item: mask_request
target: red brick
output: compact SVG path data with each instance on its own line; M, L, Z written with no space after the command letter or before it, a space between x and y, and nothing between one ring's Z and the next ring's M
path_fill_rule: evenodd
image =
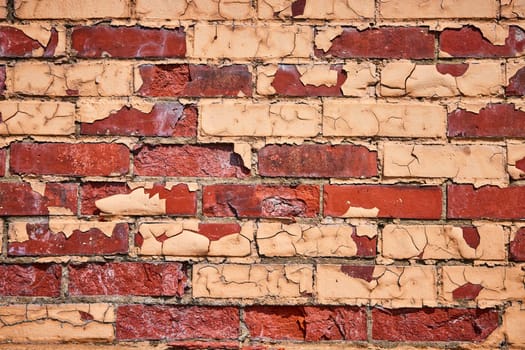
M34 50L42 49L44 52L42 56L45 57L51 57L54 55L58 42L58 34L56 30L52 28L48 43L44 46L38 41L29 37L20 29L7 26L0 26L0 57L32 57Z
M155 183L152 188L144 188L144 191L151 196L158 195L162 199L166 199L166 215L194 215L196 212L196 192L190 190L186 184L180 184L173 186L169 190L163 183ZM100 213L95 204L96 201L117 194L128 194L133 191L126 183L106 182L89 182L81 185L81 213L84 215L98 215Z
M377 253L377 236L372 238L365 236L358 236L355 228L352 234L352 240L356 243L357 249L356 256L363 257L375 257Z
M0 95L3 95L6 87L5 83L6 77L6 68L4 65L0 65ZM0 115L1 117L1 112Z
M455 300L473 300L478 296L480 292L483 288L483 286L479 284L475 284L467 283L457 288L452 292L453 298Z
M168 345L170 349L196 350L207 350L211 349L216 350L239 350L239 341L189 341L181 341L169 342Z
M0 149L0 177L1 177L5 176L6 170L6 161L7 153L6 149Z
M249 170L243 164L241 157L237 154L233 152L233 145L201 145L197 146L189 145L146 145L137 150L134 162L135 174L146 176L163 176L202 177L237 177L241 178L249 175Z
M103 25L97 26L83 26L74 28L71 37L72 45L72 49L77 52L77 56L90 58L105 57L135 58L146 57L184 57L186 53L186 40L183 28L169 29L152 29L137 27L115 27Z
M296 146L288 145L268 145L261 149L258 154L259 173L263 176L315 177L334 177L338 178L351 177L371 177L377 175L377 152L368 150L365 146L345 145L305 145Z
M357 307L305 306L254 306L245 308L245 322L252 339L268 338L282 340L324 341L329 340L365 340L367 336L366 311Z
M261 185L231 185L215 185L205 186L203 190L203 213L208 216L245 217L315 217L319 212L319 187L315 185L299 185L294 187Z
M437 63L436 66L436 70L440 73L444 75L448 74L454 77L459 77L465 74L469 67L469 63Z
M106 118L90 123L81 123L80 128L81 135L111 135L134 136L154 136L177 137L192 137L197 135L197 109L193 106L184 106L177 102L156 103L148 114L137 109L124 106L119 111L112 113Z
M26 228L28 236L28 240L21 242L8 242L8 254L12 256L45 256L68 255L104 255L123 254L128 252L128 225L124 223L115 224L111 237L106 236L100 229L94 228L87 231L74 230L71 236L67 237L63 232L50 232L48 223L27 223Z
M510 243L509 248L509 258L514 261L521 261L519 262L525 261L525 227L520 229L519 229L514 238Z
M145 340L209 338L216 339L237 339L240 334L239 327L239 309L231 307L162 305L126 305L118 307L116 327L117 340Z
M482 32L478 29L470 26L457 29L446 29L439 35L440 49L454 57L512 57L520 55L525 51L525 31L516 26L510 26L508 35L504 45L494 45L488 40L484 38Z
M525 137L525 112L516 108L514 104L503 104L489 103L477 113L467 111L463 109L457 109L448 114L448 136L453 137L479 137L490 138L513 137L518 138Z
M60 294L60 289L62 269L59 265L43 264L36 264L32 265L0 265L0 296L35 296L58 297Z
M432 186L416 187L418 186L384 185L326 185L324 188L324 216L342 217L350 207L355 207L369 209L378 208L378 217L387 218L439 219L441 216L441 207L442 193L439 187Z
M353 27L346 27L339 36L332 40L332 45L329 50L325 53L321 50L316 50L317 56L329 55L341 58L382 58L429 59L434 57L434 36L430 34L427 28L419 27L392 27L370 28L361 31Z
M525 95L525 67L523 67L516 72L514 76L512 76L509 80L509 84L506 88L505 92L507 96L521 96Z
M200 65L176 64L164 64L162 65L143 65L139 67L139 70L143 83L138 92L143 96L147 96L160 97L164 96L219 97L236 97L241 95L252 96L252 76L247 66L243 65L216 66Z
M320 85L319 86L304 84L300 80L301 76L296 66L294 65L280 64L278 67L271 85L275 90L277 95L290 96L342 96L341 86L343 85L347 78L347 73L343 71L342 65L332 65L330 69L336 71L337 71L337 83L333 86Z
M239 233L241 232L241 226L237 223L199 223L198 233L207 237L211 241L215 241L227 235Z
M525 186L516 186L505 188L501 188L494 186L486 186L476 189L471 185L449 185L447 188L447 218L467 218L476 219L480 218L499 219L515 219L520 220L525 217Z
M69 144L67 143L16 143L11 146L10 168L13 173L22 175L26 174L47 175L94 176L123 175L127 173L129 169L129 151L126 146L119 144L95 143Z
M421 309L406 309L388 310L376 309L372 310L372 337L376 340L401 341L480 341L487 338L499 325L497 309L464 309L442 308L423 308Z
M0 184L0 215L46 215L50 214L49 207L57 207L73 213L77 212L77 185L68 183L47 183L45 186L44 194L34 191L28 183L4 182Z
M149 296L182 296L187 283L187 278L181 263L161 263L157 264L149 263L138 263L130 262L128 263L90 263L69 266L69 291L71 295L126 295Z

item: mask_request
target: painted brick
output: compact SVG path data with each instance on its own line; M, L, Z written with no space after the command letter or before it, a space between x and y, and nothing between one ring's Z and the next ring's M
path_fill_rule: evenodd
M262 1L257 3L259 18L268 19L276 18L283 19L288 19L291 17L299 19L307 18L312 19L339 20L373 18L375 9L373 0L326 0L321 2L313 0L303 0L301 1L289 0L283 1Z
M32 0L28 1L22 0L14 0L15 16L22 19L60 19L64 18L69 19L104 18L125 18L130 16L130 0L89 0L80 2L73 0Z
M134 161L135 174L147 176L167 176L232 177L244 177L249 173L249 169L244 166L242 160L238 154L234 153L232 145L202 145L198 146L188 145L176 145L154 146L147 145L140 148L136 153Z
M69 265L69 293L72 295L129 295L152 296L183 296L187 280L182 264L176 263L162 263L158 264L148 263L130 262L132 263L88 263L80 265Z
M80 189L81 201L81 213L85 215L96 215L101 214L120 215L191 215L196 213L196 193L186 184L164 183L132 183L110 182L88 182L82 184Z
M507 143L507 154L508 170L509 174L512 179L520 179L525 177L525 145L519 141L518 143Z
M323 102L323 136L354 136L358 137L373 136L400 137L418 137L423 138L444 137L446 130L446 109L438 105L413 102L385 103L373 101L355 101L344 99L328 99Z
M521 138L525 137L525 112L518 108L512 103L489 103L484 107L477 112L478 113L459 108L453 111L448 114L448 131L447 133L449 137L468 137L499 138L506 137Z
M129 169L129 151L126 146L119 144L86 143L80 144L52 143L31 144L27 143L16 143L11 146L11 156L10 168L12 173L19 174L41 174L81 176L92 176L99 175L103 176L114 175L122 175L127 173ZM102 156L104 161L100 161Z
M108 57L131 58L154 57L184 57L186 52L186 42L184 28L168 29L153 29L137 27L115 27L103 25L97 26L84 26L72 28L71 41L72 49L76 51L76 56L91 58Z
M498 2L494 0L479 0L474 8L470 0L456 0L445 3L433 1L419 0L379 0L379 16L386 19L444 18L496 18L498 11Z
M415 186L369 185L324 185L324 216L347 217L365 217L398 218L440 219L441 215L441 205L442 193L440 187L430 186L419 187Z
M44 27L46 26L37 27L33 25L22 25L20 26L0 26L0 36L3 40L0 43L0 57L10 58L21 57L50 57L64 53L65 45L65 30L61 27Z
M116 334L118 340L140 340L183 339L203 338L222 339L237 339L240 333L239 326L239 310L233 307L207 306L154 305L123 305L118 307L116 322Z
M434 35L428 32L428 28L418 27L383 27L360 30L353 27L348 27L343 29L342 33L333 39L331 45L328 50L319 50L315 52L319 56L329 55L340 58L387 58L410 59L426 59L434 57Z
M319 187L315 185L299 185L294 187L261 185L237 185L220 184L204 186L203 191L203 213L208 216L243 217L315 217L319 212Z
M481 341L488 337L499 325L498 311L494 309L468 309L436 308L424 308L422 309L412 309L386 310L376 309L372 310L373 325L372 330L372 337L377 340L400 341Z
M252 306L245 308L245 321L252 339L292 340L311 341L350 340L366 340L366 313L364 309L353 307L340 307L328 306L324 307L312 306Z
M127 106L125 101L113 103L98 100L84 99L77 103L80 122L80 133L84 135L107 135L140 136L183 137L192 137L197 135L197 108L192 105L183 105L178 102L137 103Z
M507 63L507 72L508 84L505 88L505 94L508 96L521 96L525 95L525 68L522 62L519 61L515 62L511 62Z
M197 2L186 0L136 0L136 11L140 18L147 19L158 19L171 20L175 18L180 19L208 20L249 19L253 16L253 9L250 0L237 0L233 1L229 0L224 1L210 0L201 0Z
M521 261L519 262L525 261L525 228L522 227L511 235L511 238L509 248L509 258L514 261Z
M459 29L447 29L441 32L439 38L440 46L440 50L448 55L455 57L512 57L522 55L525 50L525 31L517 26L509 26L508 34L504 45L495 45L483 37L482 31L474 27L463 27Z
M338 145L334 146L326 145L303 145L299 146L281 145L267 145L258 152L258 165L259 173L263 176L314 177L371 177L377 175L377 152L371 151L364 146L346 145Z
M26 101L0 101L0 134L5 135L70 135L75 133L75 105L65 102L48 102Z
M163 65L142 65L138 67L138 71L140 86L136 86L138 93L143 96L185 96L208 97L219 97L252 96L252 80L251 73L246 65L210 66L206 65L184 64L165 64Z
M32 183L0 182L0 215L24 216L31 215L70 215L76 213L77 209L77 185L70 183Z
M0 18L2 19L6 18L7 14L7 0L0 0Z
M525 204L522 200L525 195L525 187L519 186L514 186L505 188L501 188L494 186L486 186L476 189L470 185L449 185L447 188L447 218L477 218L500 219L512 219L521 220L525 215Z
M0 266L0 295L5 296L37 296L58 297L60 294L60 289L62 269L59 265L45 264L23 265L8 265L4 264Z
M38 256L71 255L104 255L123 254L128 252L128 235L129 229L127 223L117 222L79 221L71 219L50 219L46 222L33 222L25 220L10 222L9 229L8 255L13 256Z
M525 18L525 1L523 0L502 0L501 3L501 16L505 18Z

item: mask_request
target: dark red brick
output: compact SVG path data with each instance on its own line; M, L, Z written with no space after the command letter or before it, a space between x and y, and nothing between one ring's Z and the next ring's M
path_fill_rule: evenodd
M525 261L525 228L520 228L516 233L514 239L511 240L509 247L509 255L511 260L516 261L521 261L519 262Z
M239 341L202 341L194 340L196 341L189 340L187 341L176 341L168 343L169 349L190 350L207 350L211 349L216 350L239 350Z
M462 227L462 234L463 238L465 241L471 248L476 249L479 245L481 241L481 238L478 231L477 227Z
M228 185L213 185L205 186L203 190L203 213L208 216L244 217L315 217L319 212L319 199L320 195L318 186L314 185L299 185L294 187L262 185L238 185L230 184Z
M69 294L74 295L126 295L149 296L182 296L187 283L187 277L184 271L182 263L161 263L157 264L149 263L140 263L130 262L128 263L90 263L69 266Z
M421 309L399 309L395 310L377 309L372 310L372 337L376 340L401 341L480 341L485 339L499 326L498 311L494 309L469 309L437 308L423 308Z
M347 78L347 74L343 69L342 65L332 65L330 69L337 72L337 83L333 86L322 85L318 86L307 84L306 85L300 80L301 75L295 65L280 64L276 72L271 85L275 90L277 95L290 96L342 96L341 86L343 85Z
M35 50L43 50L42 57L50 57L54 55L58 42L58 33L55 29L51 29L48 43L44 46L39 41L29 37L21 30L17 28L6 26L0 26L0 57L32 57Z
M3 95L5 91L6 85L5 86L6 74L6 68L4 65L0 65L0 95ZM1 118L1 113L0 116Z
M245 177L249 174L249 170L243 164L242 158L233 151L233 145L221 145L201 145L197 146L189 145L146 145L137 150L134 162L135 174L146 176L171 176L194 177Z
M196 211L196 192L190 190L186 184L179 184L172 186L167 186L161 183L154 183L151 188L144 188L145 193L151 197L157 195L162 199L166 199L166 215L194 215ZM89 182L81 185L81 213L84 215L98 215L100 212L94 203L98 200L118 194L128 194L133 191L126 183L106 182Z
M143 96L151 96L155 97L170 96L211 97L236 97L240 95L252 96L252 76L247 66L243 65L216 66L202 65L174 64L164 64L162 65L143 65L138 68L143 82L138 93Z
M350 207L369 209L378 208L378 217L386 218L441 219L441 207L442 193L440 187L430 186L425 186L419 187L415 186L401 185L326 185L324 188L324 216L343 217Z
M473 300L478 296L480 292L483 288L483 286L479 284L475 284L467 283L453 290L452 294L454 300Z
M365 146L345 145L312 145L304 144L299 146L285 145L270 145L266 146L259 151L258 156L259 173L263 176L313 177L332 177L336 178L355 177L371 177L377 175L377 152L368 150Z
M439 35L440 49L450 55L454 57L512 57L521 55L525 50L525 31L516 26L510 26L508 35L504 45L495 45L485 38L479 29L471 26L455 29L446 29Z
M219 240L221 238L228 235L232 234L241 233L241 226L237 223L199 223L199 228L198 226L199 233L207 237L211 241Z
M509 84L506 88L505 92L507 96L524 96L525 94L525 67L524 67L520 69L509 79Z
M169 29L152 29L137 27L115 27L103 25L97 26L83 26L74 28L71 37L72 49L76 51L78 57L84 57L93 58L104 57L137 58L146 57L184 57L186 53L186 40L183 28Z
M352 240L356 243L357 249L356 256L365 257L375 257L377 253L377 236L372 238L365 236L358 236L355 228L352 236Z
M7 153L6 149L0 149L0 177L1 177L5 176L6 170L6 161Z
M8 242L8 254L12 256L45 256L68 255L104 255L123 254L128 252L128 225L124 223L116 224L110 237L96 227L87 231L74 230L72 234L68 237L62 232L54 232L50 230L48 223L26 223L26 229L28 240L21 242Z
M162 305L124 305L117 308L116 335L118 340L145 340L209 338L214 339L237 339L240 334L239 326L240 322L238 309L233 307Z
M486 186L476 189L471 185L449 185L447 188L447 218L465 218L478 219L482 218L495 219L511 219L522 220L525 216L525 186L516 186L504 188L500 188L496 186Z
M341 340L363 340L367 339L366 310L354 307L308 306L253 306L245 308L245 322L252 339L266 338L280 340L324 341Z
M146 113L134 108L124 106L118 111L110 114L107 118L96 121L92 123L81 123L80 128L81 134L86 135L111 135L134 136L154 136L177 137L192 137L197 135L197 109L193 106L184 106L177 102L156 103L150 112Z
M70 144L66 143L16 143L11 146L10 168L12 173L22 175L26 174L47 175L94 176L123 175L127 173L129 169L129 151L127 147L121 144L93 143Z
M60 294L60 289L62 269L59 265L44 264L22 265L0 265L0 296L35 296L58 297Z
M325 53L321 50L316 50L316 54L319 56L329 55L341 58L377 58L430 59L434 57L434 35L428 32L428 28L418 27L391 27L369 28L361 31L353 27L346 27L339 36L332 40L332 45L329 50Z
M43 195L34 191L29 183L0 182L0 215L46 215L50 214L49 207L57 207L65 211L70 211L75 214L77 210L77 185L69 183L46 183Z
M448 136L453 137L472 137L495 138L509 137L520 138L525 137L525 112L518 109L512 104L489 103L477 113L472 112L461 109L457 109L448 114Z
M469 63L437 63L436 66L436 70L440 73L444 75L448 74L454 77L459 77L465 74L469 67Z
M373 273L374 275L375 266L371 265L342 265L340 271L351 277L361 279L366 281L369 283L374 280Z

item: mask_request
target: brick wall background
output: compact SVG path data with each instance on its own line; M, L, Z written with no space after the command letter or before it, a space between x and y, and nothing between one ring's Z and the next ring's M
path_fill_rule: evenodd
M0 349L245 349L301 349L408 348L517 349L525 346L525 102L525 0L0 0Z

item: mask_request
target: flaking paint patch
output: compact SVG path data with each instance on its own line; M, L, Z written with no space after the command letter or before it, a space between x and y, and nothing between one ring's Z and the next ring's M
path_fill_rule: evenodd
M350 205L352 204L348 201L347 200L347 204L349 204L349 207L345 213L340 216L340 217L347 218L355 217L362 218L366 218L377 217L379 213L379 209L376 207L372 208L354 207Z
M112 114L116 113L125 107L136 109L144 113L150 113L155 105L154 103L138 99L131 99L105 100L84 98L77 101L77 114L78 120L82 123L91 123L108 118Z
M32 191L33 191L41 195L41 196L45 196L46 184L47 183L41 182L30 181L28 182L31 187Z
M62 233L68 238L75 232L73 231L87 232L94 228L100 230L104 235L108 237L112 237L115 226L121 222L117 221L97 222L84 221L71 219L63 219L50 217L49 222L49 228L54 234Z
M161 199L159 193L152 195L148 194L143 187L134 189L130 194L119 194L100 199L95 202L96 207L104 214L115 215L159 215L166 214L166 199Z
M300 74L301 74L300 81L305 85L321 86L322 85L329 87L336 86L338 77L337 71L333 70L327 65L320 65L306 66L298 65L296 67Z
M251 157L252 159L251 145L247 143L235 143L233 152L239 155L241 158L245 167L247 168L251 168Z
M69 135L75 133L75 107L72 103L54 102L16 101L5 101L0 103L0 135Z
M315 37L315 44L316 48L321 49L326 52L333 46L332 40L342 34L344 30L341 26L336 26L334 27L330 27L318 28Z

